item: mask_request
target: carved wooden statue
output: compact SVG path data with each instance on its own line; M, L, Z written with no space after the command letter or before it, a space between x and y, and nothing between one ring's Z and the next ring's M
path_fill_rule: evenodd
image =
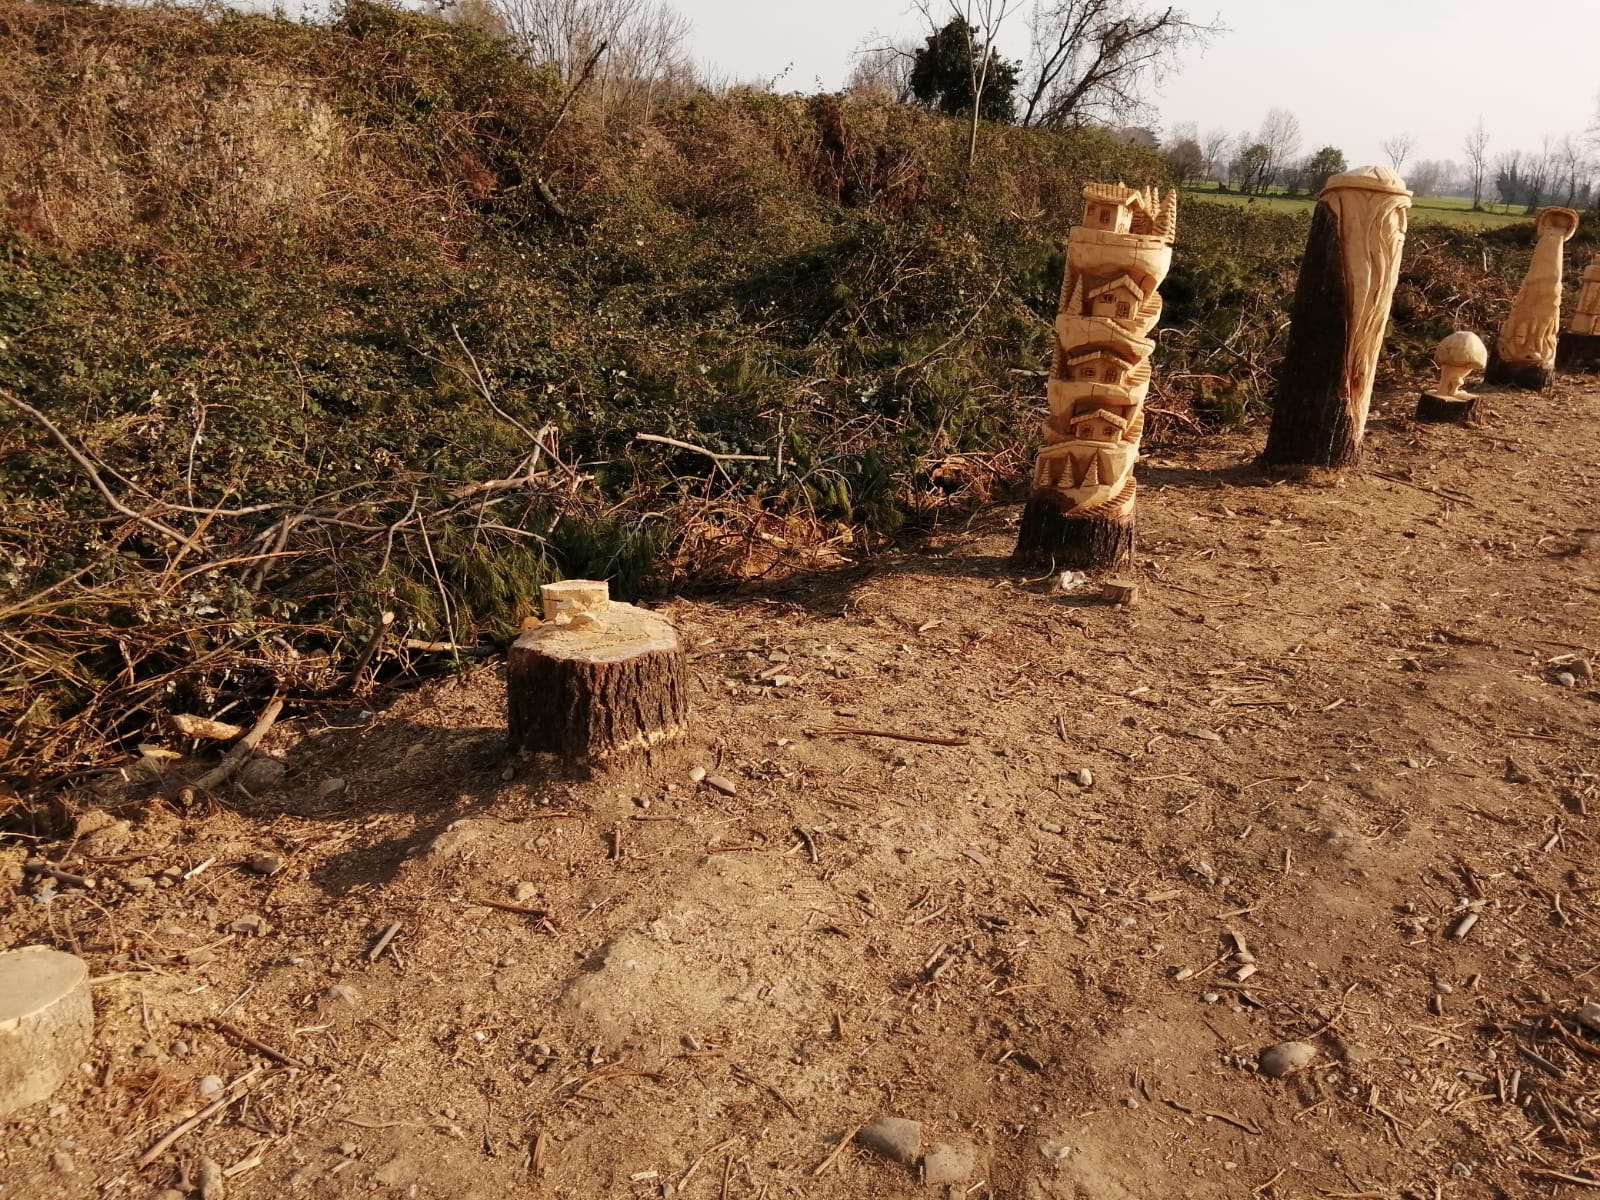
M1547 387L1555 365L1560 317L1564 246L1578 227L1579 217L1576 211L1565 208L1547 208L1540 211L1535 222L1536 240L1532 263L1499 334L1486 377L1489 382L1537 390Z
M1488 360L1487 350L1481 339L1471 331L1458 331L1444 339L1435 352L1434 360L1440 371L1440 383L1420 395L1415 415L1418 421L1466 423L1471 419L1477 403L1477 397L1463 390L1464 381L1473 370L1485 370Z
M1556 364L1563 371L1590 372L1600 371L1600 254L1596 254L1584 272L1575 310L1568 331L1561 334L1558 341Z
M1316 207L1293 303L1286 353L1276 376L1274 410L1262 462L1267 469L1346 468L1359 459L1377 363L1397 281L1412 195L1398 175L1383 167L1369 167L1329 179Z
M1070 230L1048 390L1049 417L1042 432L1047 445L1038 458L1014 558L1025 567L1082 569L1114 566L1132 552L1134 531L1135 484L1133 474L1144 421L1144 401L1150 385L1153 341L1147 336L1160 319L1161 299L1157 289L1169 270L1176 227L1177 193L1093 183L1084 187L1084 222Z
M541 587L545 622L518 638L509 654L507 688L509 737L513 750L556 753L569 765L596 767L629 758L681 737L686 732L688 685L686 665L675 630L665 620L643 609L610 600L605 582L574 580Z

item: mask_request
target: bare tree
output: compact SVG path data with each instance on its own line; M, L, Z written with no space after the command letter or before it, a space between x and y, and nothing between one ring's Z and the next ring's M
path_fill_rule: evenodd
M1590 169L1582 144L1572 134L1564 135L1554 154L1558 165L1557 184L1563 176L1566 184L1563 205L1571 208L1578 194L1581 184L1586 182Z
M661 0L492 0L505 27L530 61L554 65L564 82L574 84L595 61L600 65L594 76L606 100L639 102L646 113L665 85L688 86L694 75L685 50L692 27L686 18Z
M1389 159L1394 171L1399 175L1414 146L1416 139L1409 133L1403 132L1394 135L1380 142L1380 148Z
M961 21L967 40L967 55L972 106L968 150L968 166L975 162L983 99L997 61L995 47L998 36L1007 19L1020 7L1021 0L914 0L915 6L923 16L931 32L936 33L953 19Z
M1467 133L1463 148L1468 161L1473 199L1473 211L1480 211L1487 160L1486 150L1490 139L1480 115L1474 128Z
M1407 185L1418 198L1437 195L1441 187L1449 178L1451 164L1433 160L1420 160L1414 165L1410 174L1407 178Z
M1025 125L1066 126L1092 119L1128 122L1143 114L1142 91L1147 84L1157 84L1175 65L1178 52L1192 46L1204 46L1227 29L1217 21L1206 24L1191 20L1186 12L1172 7L1141 9L1131 0L1035 0L1030 18L1030 51L1024 68Z
M1208 130L1200 139L1204 176L1207 180L1214 179L1219 168L1225 170L1228 145L1232 136L1224 129L1219 127Z
M910 78L917 45L913 39L900 39L893 42L880 42L862 45L854 53L855 63L845 85L846 92L857 99L881 99L899 103L909 103L912 98Z
M1256 136L1256 142L1266 150L1266 160L1258 171L1258 191L1265 191L1298 154L1301 141L1301 128L1297 118L1288 110L1276 107L1269 110Z

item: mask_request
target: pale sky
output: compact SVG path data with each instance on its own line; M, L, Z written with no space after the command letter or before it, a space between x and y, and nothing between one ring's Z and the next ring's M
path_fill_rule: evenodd
M1216 15L1231 29L1202 54L1191 52L1153 100L1164 130L1184 120L1237 133L1258 127L1268 107L1283 106L1299 116L1305 153L1327 143L1342 148L1352 165L1384 161L1378 143L1396 133L1409 132L1417 139L1412 159L1462 159L1462 138L1481 113L1490 134L1489 156L1508 149L1537 150L1543 135L1583 134L1594 122L1600 95L1600 4L1584 0L1547 0L1514 4L1493 0L1215 0L1184 5L1196 20ZM918 31L920 18L905 0L671 0L694 23L693 52L696 59L736 79L770 78L792 65L777 87L783 91L836 90L848 73L852 48L870 34L905 35ZM1031 0L1024 0L1003 43L1010 57L1019 57L1026 46L1025 20ZM1135 0L1145 8L1163 0Z

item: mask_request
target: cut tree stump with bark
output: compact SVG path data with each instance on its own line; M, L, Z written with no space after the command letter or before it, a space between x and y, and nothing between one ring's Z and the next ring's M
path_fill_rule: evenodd
M1508 386L1531 391L1545 391L1552 380L1552 370L1544 364L1519 364L1506 362L1496 354L1492 354L1485 372L1485 382L1500 386Z
M1475 412L1478 397L1474 395L1446 396L1431 392L1422 392L1419 397L1415 412L1415 419L1419 422L1469 424Z
M1558 370L1571 373L1600 373L1600 334L1588 334L1570 331L1559 334L1556 357L1556 366Z
M1030 497L1024 510L1013 561L1024 568L1043 570L1093 570L1117 568L1132 558L1135 542L1135 511L1131 503L1112 511L1079 516L1062 513L1056 493L1040 491Z
M515 641L508 662L508 727L513 751L557 754L567 765L593 767L616 763L682 737L687 729L688 670L675 629L661 617L634 606L610 601L605 583L567 581L541 589L547 621Z
M31 946L0 954L0 1117L48 1098L88 1054L93 1037L93 1010L86 963L81 958L43 946Z

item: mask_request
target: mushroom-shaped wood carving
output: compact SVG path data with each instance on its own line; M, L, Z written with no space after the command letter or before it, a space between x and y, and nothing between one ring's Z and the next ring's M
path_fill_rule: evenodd
M1470 421L1478 398L1461 389L1471 371L1484 371L1488 362L1488 351L1482 340L1472 331L1457 331L1444 339L1435 351L1434 362L1441 372L1437 387L1422 393L1419 398L1415 416L1419 421L1462 423Z
M1440 342L1433 359L1440 370L1440 381L1436 392L1442 396L1459 397L1466 378L1473 371L1484 371L1488 361L1487 348L1481 339L1472 331L1457 331Z

